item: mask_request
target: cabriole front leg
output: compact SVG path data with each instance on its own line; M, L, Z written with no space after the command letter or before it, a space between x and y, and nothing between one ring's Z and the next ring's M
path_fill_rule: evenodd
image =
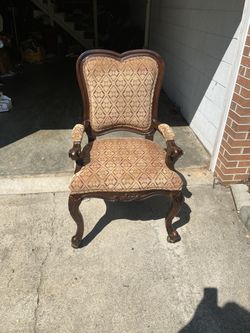
M80 243L82 239L84 230L84 224L82 215L79 209L79 207L83 199L82 195L76 194L70 194L68 204L70 214L77 226L77 229L75 235L73 236L71 240L71 244L73 248L79 248Z
M181 238L177 231L173 228L172 223L174 217L176 217L180 210L183 202L184 200L183 195L181 191L177 191L179 192L174 192L170 193L171 205L170 210L167 215L165 219L165 223L168 235L167 240L168 242L173 243L177 242L181 240Z

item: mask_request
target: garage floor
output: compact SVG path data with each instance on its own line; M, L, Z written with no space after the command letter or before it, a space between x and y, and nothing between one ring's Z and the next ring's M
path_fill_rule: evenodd
M67 208L68 193L47 193L20 195L0 195L0 230L1 234L0 255L1 268L0 285L0 333L22 333L26 332L49 333L96 332L111 333L245 333L250 332L250 313L249 292L250 276L249 237L238 219L229 189L218 186L214 189L209 185L189 186L189 192L179 216L174 223L182 238L181 242L174 244L167 243L164 219L167 210L165 198L157 197L140 202L126 203L109 203L106 210L104 201L97 199L86 200L81 206L86 228L81 250L73 250L70 245L70 239L75 230L75 225L69 215Z
M73 171L73 163L69 159L67 153L71 145L71 130L76 123L82 120L82 105L80 93L77 85L74 67L75 59L65 59L65 60L37 65L26 65L22 74L18 74L13 77L3 79L4 87L4 94L12 98L14 108L9 112L0 114L0 176L4 176L67 173ZM177 168L206 168L209 163L209 156L192 131L179 113L174 110L165 95L162 94L159 106L159 119L172 125L176 133L176 142L184 149L185 155L177 163ZM165 142L157 133L154 139L165 147ZM119 132L118 135L133 135ZM84 141L88 141L85 136Z

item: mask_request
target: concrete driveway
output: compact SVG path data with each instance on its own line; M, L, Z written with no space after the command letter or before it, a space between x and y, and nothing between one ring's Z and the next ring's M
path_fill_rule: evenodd
M108 203L107 210L103 200L91 199L84 202L81 207L85 220L85 238L81 249L75 250L70 247L70 239L76 229L67 211L67 192L14 195L0 195L1 242L0 247L1 273L0 278L0 333L57 332L112 332L213 333L225 332L234 333L250 333L250 243L249 236L237 216L229 189L218 186L214 189L209 185L189 185L189 191L185 191L186 201L180 214L175 223L182 238L181 242L174 244L167 243L163 217L167 208L166 201L160 197L137 203Z

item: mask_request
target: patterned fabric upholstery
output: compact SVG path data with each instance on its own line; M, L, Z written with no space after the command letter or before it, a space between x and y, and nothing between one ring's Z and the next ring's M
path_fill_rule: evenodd
M84 129L85 131L84 125L80 124L76 124L73 129L72 132L72 141L75 142L81 142L83 137Z
M89 100L90 121L93 130L97 132L103 130L116 127L123 126L145 131L149 129L151 125L151 120L152 104L155 86L158 75L158 64L152 57L146 56L137 56L130 58L121 60L117 60L107 56L93 56L86 59L82 64L83 75L86 83Z
M71 193L106 192L126 192L150 190L180 190L182 187L182 181L178 174L168 168L165 163L166 153L159 145L149 140L138 138L112 138L108 139L102 139L96 140L90 144L86 145L83 150L84 162L85 166L77 173L73 177L70 186Z

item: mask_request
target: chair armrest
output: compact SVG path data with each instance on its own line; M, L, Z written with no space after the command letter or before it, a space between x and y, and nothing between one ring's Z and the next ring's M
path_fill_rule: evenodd
M82 124L76 124L73 129L72 132L72 139L73 143L81 143L85 129L84 125Z
M177 160L183 155L183 150L179 147L176 144L174 140L175 136L173 129L168 125L164 123L161 123L157 121L154 121L154 126L156 130L157 130L161 133L165 140L167 145L166 152L167 152L166 157L166 163L168 167L172 170L174 170L174 165Z
M173 129L168 125L164 123L157 122L156 125L156 129L161 133L164 138L166 142L169 141L173 141L175 137L175 135Z
M80 155L81 151L81 144L83 136L85 129L84 125L80 124L76 124L73 129L72 132L72 136L73 146L69 151L69 157L73 160L77 160L81 159Z

